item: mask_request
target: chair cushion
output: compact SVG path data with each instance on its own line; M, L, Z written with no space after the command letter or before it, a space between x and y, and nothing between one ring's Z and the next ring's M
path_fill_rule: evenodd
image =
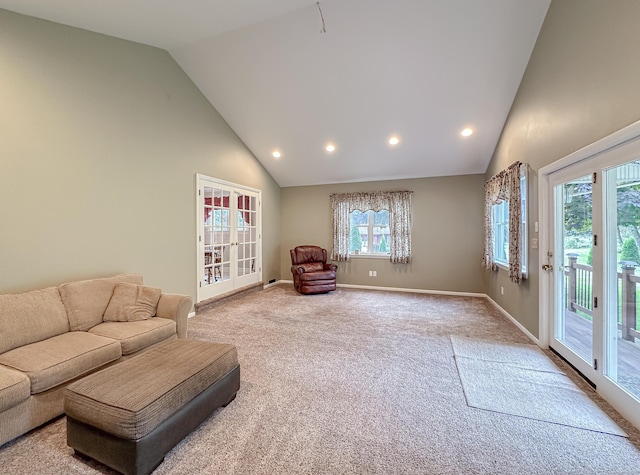
M308 282L320 280L336 280L336 275L335 271L329 270L325 270L327 271L323 271L308 273L304 273L299 276L301 282Z
M31 394L37 394L79 377L121 357L121 349L118 341L84 332L69 332L43 341L20 347L0 355L0 364L25 373L31 381Z
M317 262L326 263L326 250L318 246L308 245L304 245L302 246L298 246L291 250L290 251L292 262L294 265L302 263L313 262Z
M232 370L238 365L236 348L232 345L192 340L180 339L156 347L73 383L65 389L64 404L65 412L68 416L122 438L136 440L148 434L172 414Z
M92 327L102 323L104 313L113 294L114 288L117 283L124 282L143 285L143 280L141 274L120 274L112 277L86 280L62 284L58 288L67 312L71 331L86 331Z
M4 411L16 405L29 398L30 394L30 380L25 374L6 367L0 366L0 412Z
M136 352L142 349L176 335L176 322L172 320L155 317L148 320L129 322L105 322L90 329L89 333L120 341L122 349L122 354L125 356Z
M69 331L69 325L66 312L61 300L60 294L55 286L47 288L18 294L0 294L0 354L18 347L37 342Z

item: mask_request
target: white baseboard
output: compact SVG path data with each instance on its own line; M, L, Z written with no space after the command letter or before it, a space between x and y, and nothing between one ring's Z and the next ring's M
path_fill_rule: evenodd
M349 284L337 284L337 287L370 290L375 290L410 293L417 293L441 295L461 296L476 297L486 297L486 295L482 293L459 292L453 291L448 291L428 290L422 289L402 288L390 287L372 286Z
M485 294L485 298L501 313L505 316L518 328L537 345L541 346L541 341L537 338L530 332L519 322L496 302L492 298Z
M371 286L351 284L337 284L337 287L342 288L348 288L368 290L374 290L398 292L411 293L419 293L441 295L461 296L478 297L486 297L486 294L480 293L459 292L418 289L404 288L391 287ZM293 280L280 280L275 283L270 285L274 285L278 283L288 283L293 285Z
M293 284L293 281L281 280L276 280L275 282L267 284L264 284L263 289L267 289L271 287L275 286L281 283L289 283Z

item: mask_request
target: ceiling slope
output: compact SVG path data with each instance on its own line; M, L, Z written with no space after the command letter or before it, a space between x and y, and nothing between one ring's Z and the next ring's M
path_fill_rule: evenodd
M327 32L321 33L322 18L316 1L297 0L173 1L131 0L127 2L64 0L34 1L0 1L0 7L167 49L217 110L281 186L287 186L484 173L491 158L551 0L326 0L319 3ZM459 132L469 126L476 133L463 139ZM401 141L393 147L387 141L393 134ZM336 145L333 154L324 150L328 142ZM282 157L271 156L276 149Z

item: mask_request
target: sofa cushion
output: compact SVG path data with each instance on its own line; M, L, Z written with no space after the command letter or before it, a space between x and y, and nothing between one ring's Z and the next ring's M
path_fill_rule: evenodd
M47 288L18 294L0 294L0 354L15 348L40 341L69 331L69 325L66 312L59 293L56 287Z
M159 299L162 293L161 289L146 286L127 283L117 283L113 293L103 317L103 321L122 322L146 320L155 316Z
M35 343L17 348L0 355L0 364L25 373L31 381L31 394L37 394L74 379L99 368L121 357L121 349L118 341L85 332L69 332Z
M0 413L16 405L29 398L30 394L30 383L29 379L25 374L6 367L0 366Z
M104 313L113 294L116 283L125 282L142 285L143 281L141 274L120 274L112 277L86 280L62 284L58 287L67 313L71 331L85 331L94 326L102 323Z
M122 349L122 354L125 356L162 341L176 335L176 322L172 320L157 317L152 319L133 322L105 322L90 329L89 333L120 341Z

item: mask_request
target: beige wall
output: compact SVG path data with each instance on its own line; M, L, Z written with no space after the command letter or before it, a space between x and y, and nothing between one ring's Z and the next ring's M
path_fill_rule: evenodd
M553 0L498 145L486 174L486 179L517 160L528 163L533 171L530 192L530 236L535 237L532 224L538 219L536 171L541 168L640 119L640 62L636 61L640 47L640 3L636 0ZM505 271L485 274L486 289L489 295L534 334L538 337L538 271L540 267L536 250L532 250L530 264L531 278L519 287L509 283ZM504 297L499 293L502 285L505 289Z
M280 275L280 189L166 51L0 10L0 292L20 291L71 280L128 271L143 273L146 282L168 291L196 295L196 272L195 173L201 173L263 190L264 252L263 274L265 281Z
M323 246L331 253L332 242L330 194L346 192L410 190L414 192L412 197L413 215L412 240L413 261L411 265L391 264L387 259L354 258L348 263L339 263L338 283L401 288L469 292L484 292L480 262L483 227L483 175L469 175L465 176L299 187L282 188L281 267L281 279L291 280L289 249L301 244L313 244ZM369 270L377 270L378 277L368 277Z

